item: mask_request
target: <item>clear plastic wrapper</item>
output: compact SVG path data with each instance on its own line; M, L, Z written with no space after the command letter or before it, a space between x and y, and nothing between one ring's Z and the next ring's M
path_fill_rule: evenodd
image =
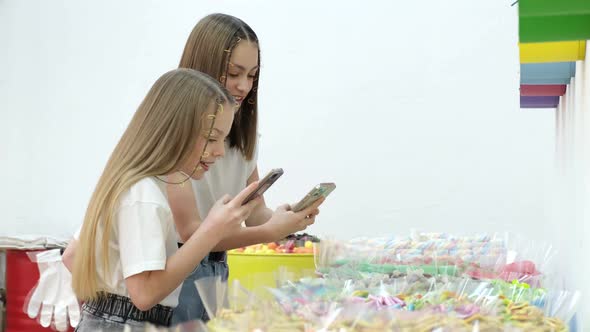
M288 271L278 270L275 274L277 288L270 289L274 301L264 301L245 292L239 296L229 295L230 299L241 298L242 305L230 305L231 310L223 309L222 319L212 325L216 331L229 330L292 331L491 331L565 331L567 323L575 313L580 296L578 292L562 291L556 277L559 273L554 264L556 253L552 247L505 234L461 236L439 233L416 233L407 237L391 236L370 239L362 238L345 241L326 239L314 247L314 258L319 278L305 278L295 281Z
M218 312L223 308L228 308L229 306L227 299L227 291L228 287L227 282L222 281L221 276L213 276L201 278L195 281L195 285L198 291L206 311L210 318L215 318Z
M441 233L415 233L408 237L398 237L392 236L374 239L360 238L344 242L329 239L320 243L316 251L315 259L317 270L322 275L341 275L363 277L362 273L377 273L394 275L404 274L410 268L420 268L425 274L434 275L444 274L453 276L459 275L468 270L496 272L503 261L500 257L506 257L505 241L500 237L483 235L456 237Z

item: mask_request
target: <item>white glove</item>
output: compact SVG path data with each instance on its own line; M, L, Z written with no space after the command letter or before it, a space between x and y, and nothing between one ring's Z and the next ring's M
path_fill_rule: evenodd
M59 248L40 252L29 253L29 257L32 261L37 263L40 276L38 284L32 291L26 311L30 318L38 317L40 308L41 309L39 321L43 327L49 327L53 320L55 327L58 331L67 331L68 326L67 322L68 314L71 327L76 327L80 319L80 307L71 285L72 282L70 273L62 262Z

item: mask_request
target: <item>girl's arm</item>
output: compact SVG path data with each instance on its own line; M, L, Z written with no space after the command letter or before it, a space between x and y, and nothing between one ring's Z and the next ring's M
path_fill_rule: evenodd
M71 273L73 265L77 243L77 239L73 238L68 244L62 256L62 261L65 266L70 272Z
M125 280L130 297L135 306L141 310L148 310L158 303L175 290L190 273L218 242L241 227L241 221L247 218L256 205L260 203L259 199L253 200L247 204L242 206L241 202L252 192L256 189L257 183L253 183L231 200L228 195L216 202L205 220L188 239L181 248L165 260L165 269L157 269L150 271L145 270L139 273L128 276ZM133 231L127 228L127 234ZM151 262L142 262L148 264Z
M139 309L143 311L148 310L154 306L175 290L199 263L211 250L220 238L220 231L212 227L204 226L198 229L184 244L178 251L167 259L165 269L153 271L145 271L128 277L125 280L129 295L134 305Z
M321 198L309 207L299 212L295 213L291 211L289 205L280 206L272 215L268 222L258 226L246 227L242 227L229 235L214 247L213 251L223 251L261 243L278 241L284 238L288 235L304 230L315 222L315 217L320 213L318 208L323 202L325 198Z
M281 207L274 212L265 206L263 197L260 197L261 203L255 207L249 218L246 219L246 224L250 223L249 227L241 227L230 234L214 246L211 251L224 251L256 244L281 240L288 235L304 229L315 222L315 216L320 212L316 209L323 200L309 208L296 214L290 212L287 206ZM183 186L173 185L167 185L168 200L172 211L177 231L183 242L188 240L201 224L193 188L191 183L187 183ZM258 172L256 167L248 181L249 186L258 181ZM308 214L311 218L305 218Z

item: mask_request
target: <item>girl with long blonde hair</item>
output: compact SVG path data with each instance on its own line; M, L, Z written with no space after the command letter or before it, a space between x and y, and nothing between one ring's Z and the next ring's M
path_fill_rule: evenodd
M235 195L248 185L260 179L257 165L258 149L258 85L260 74L260 49L258 37L250 26L238 18L224 14L211 14L201 19L193 29L186 43L180 62L179 67L195 69L211 75L224 85L237 102L238 109L226 144L226 155L213 166L202 179L193 181L191 186L168 186L169 200L178 232L182 242L190 237L218 198L225 194ZM263 200L245 220L245 226L221 241L214 249L189 276L183 284L178 305L174 310L173 323L179 323L196 319L209 320L194 281L209 276L219 276L226 281L229 273L225 250L236 248L258 243L277 241L288 235L304 229L314 223L321 200L303 212L293 213L287 203L273 211L268 208Z
M179 250L172 212L167 198L166 185L178 185L202 178L204 174L225 152L224 139L229 133L234 116L235 100L218 82L207 75L190 69L176 69L165 74L156 81L139 107L112 154L97 184L86 211L73 267L73 288L79 298L84 301L82 316L76 331L121 330L125 324L141 326L146 322L162 326L170 326L173 307L177 305L180 285L187 276L212 249L229 234L239 229L242 220L247 219L261 200L257 199L242 206L243 199L255 189L255 182L233 198L226 195L215 203L199 227Z

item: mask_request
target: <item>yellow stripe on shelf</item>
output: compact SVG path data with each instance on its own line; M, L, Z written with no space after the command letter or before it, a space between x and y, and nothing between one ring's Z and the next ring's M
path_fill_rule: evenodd
M520 63L534 63L557 62L568 62L580 60L584 60L586 51L586 41L566 41L562 42L525 43L520 43Z

